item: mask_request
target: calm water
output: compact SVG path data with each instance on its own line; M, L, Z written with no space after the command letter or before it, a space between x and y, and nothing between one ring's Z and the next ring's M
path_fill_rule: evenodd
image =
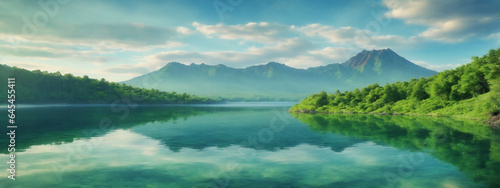
M72 107L68 106L22 107L16 110L18 123L16 148L17 154L16 181L7 179L8 172L4 169L4 177L0 179L0 187L498 187L500 183L500 135L493 130L478 123L442 118L394 116L352 115L288 114L288 104L275 104L271 103L243 104L200 106L147 106L131 108L111 108L107 106L86 106ZM7 148L0 151L0 161L8 161ZM3 133L0 144L6 147L8 140Z

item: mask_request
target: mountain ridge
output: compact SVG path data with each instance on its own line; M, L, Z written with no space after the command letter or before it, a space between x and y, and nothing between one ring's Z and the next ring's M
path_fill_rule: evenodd
M337 90L349 90L371 84L376 82L382 84L398 81L406 81L412 78L428 77L438 73L419 66L398 55L390 49L368 51L364 50L343 63L336 63L304 69L290 67L285 64L276 62L269 62L265 64L251 66L244 68L235 68L220 64L216 65L198 64L192 63L188 65L177 62L170 62L158 70L123 82L131 85L141 87L141 80L144 76L153 75L158 79L159 90L191 93L202 96L244 99L249 100L298 100L316 91L326 90L330 92Z

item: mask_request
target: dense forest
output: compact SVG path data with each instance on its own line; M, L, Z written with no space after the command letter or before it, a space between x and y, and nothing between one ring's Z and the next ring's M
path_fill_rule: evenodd
M185 93L181 94L173 92L165 92L154 89L146 89L129 86L124 84L120 84L109 82L104 79L91 79L87 76L79 77L68 74L62 75L58 72L54 73L43 72L38 70L30 71L23 69L4 65L0 65L0 80L4 80L4 86L0 88L0 99L4 99L0 103L7 103L7 78L14 77L16 81L15 90L15 99L17 104L98 104L125 103L152 104L180 104L203 103L214 103L219 101L207 98L190 95Z
M293 106L289 111L304 112L352 113L411 114L424 114L429 115L462 117L485 120L493 115L498 115L500 108L500 49L490 50L488 54L482 57L472 57L472 62L461 66L453 70L447 70L438 74L427 78L413 79L408 82L398 82L382 86L378 84L374 84L363 88L344 92L337 91L330 94L323 92L309 96L298 104Z

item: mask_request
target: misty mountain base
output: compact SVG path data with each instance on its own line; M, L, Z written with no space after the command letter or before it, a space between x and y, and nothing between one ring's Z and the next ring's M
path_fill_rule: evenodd
M197 95L215 98L220 97L234 101L297 101L322 90L332 92L338 89L343 90L351 90L375 83L389 83L397 81L407 81L412 78L427 77L438 73L416 65L395 53L390 48L381 50L363 51L341 64L337 63L305 69L296 69L283 64L273 62L263 65L252 66L242 69L229 67L222 65L193 64L189 65L173 62L156 71L122 82L137 87L153 88L144 85L144 81L150 77L155 78L154 89L165 91L174 91L180 93L184 92Z
M427 78L413 79L408 82L398 82L382 86L375 84L365 87L360 90L342 92L338 91L329 95L324 91L318 94L314 94L306 98L300 103L289 109L293 112L312 112L335 113L369 113L392 114L412 114L442 116L458 117L482 120L487 120L500 112L500 48L496 50L492 49L488 54L482 57L473 57L471 63L459 67L453 70L448 70Z

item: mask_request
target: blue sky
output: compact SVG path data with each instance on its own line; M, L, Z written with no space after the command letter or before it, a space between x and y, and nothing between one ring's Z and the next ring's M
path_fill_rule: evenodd
M415 1L411 0L351 1L311 1L299 0L277 1L262 0L254 1L247 0L165 1L104 1L50 0L26 1L0 1L0 63L32 70L40 69L52 72L71 73L78 76L85 75L95 78L104 78L111 81L122 81L157 69L172 61L188 64L194 63L219 64L240 68L275 61L297 68L305 68L335 63L341 63L362 50L390 48L398 54L419 65L439 71L450 69L470 61L470 57L485 55L489 49L500 47L500 0L473 1L469 0L445 0L437 2L429 0Z

